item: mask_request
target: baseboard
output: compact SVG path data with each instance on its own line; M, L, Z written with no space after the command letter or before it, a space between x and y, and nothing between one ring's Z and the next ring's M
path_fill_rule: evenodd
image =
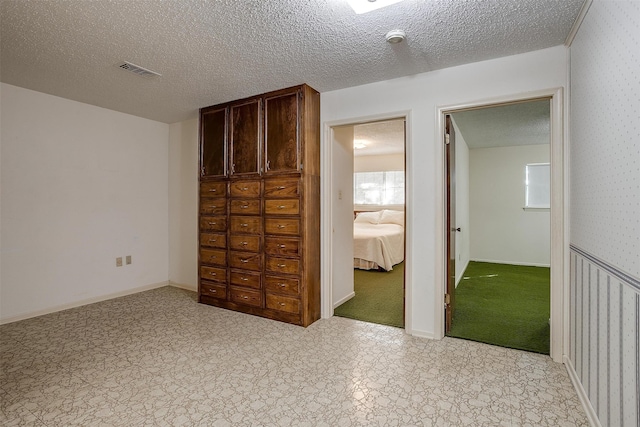
M352 292L346 296L335 303L334 303L333 307L334 309L352 298L355 296L355 292Z
M197 286L198 285L190 285L178 283L170 281L168 282L169 286L185 290L196 292L198 291Z
M432 332L415 330L411 330L410 335L414 336L414 337L430 339L432 340L435 339L435 335Z
M91 298L57 306L31 312L25 313L15 316L0 319L0 325L11 323L61 311L81 306L129 295L154 289L169 285L168 281L161 282L134 288L114 293Z
M470 260L467 260L465 264L463 269L461 270L462 272L460 277L456 280L455 286L457 289L457 287L461 281L464 276L464 272L465 272L469 264Z
M571 380L577 393L579 399L585 411L587 418L590 423L591 427L602 427L597 415L582 385L574 368L570 359L564 354L563 360L568 373Z
M469 261L480 262L492 263L501 264L516 265L523 266L544 267L550 267L550 264L534 263L519 262L511 261L491 260L477 259L472 259Z

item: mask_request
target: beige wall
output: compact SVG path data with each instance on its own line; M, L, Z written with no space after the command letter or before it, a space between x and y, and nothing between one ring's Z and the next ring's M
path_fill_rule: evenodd
M174 285L197 291L198 209L198 118L169 125L169 273L169 279Z
M470 260L516 264L550 266L550 210L523 210L525 202L525 166L529 163L549 163L549 144L538 145L469 149L470 183L469 210L470 214Z
M405 162L404 153L397 154L378 155L362 156L358 156L354 157L354 172L366 172L389 171L403 171L405 168Z
M9 85L2 83L1 111L1 231L2 241L0 297L0 322L14 320L168 283L168 125L161 123ZM116 267L116 257L132 256L133 264Z

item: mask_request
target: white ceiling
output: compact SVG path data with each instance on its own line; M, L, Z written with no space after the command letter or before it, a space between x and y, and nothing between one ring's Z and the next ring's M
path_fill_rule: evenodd
M540 100L527 102L472 110L452 114L453 118L469 148L484 148L523 145L550 144L550 100Z
M198 108L305 82L323 92L559 45L564 42L584 0L407 0L367 14L356 15L345 0L167 0L121 0L99 1L71 0L1 0L0 8L0 80L6 83L168 123L193 117ZM121 61L128 61L161 73L161 77L146 79L116 68ZM397 27L408 34L405 43L392 45L385 42L384 34Z
M354 128L354 140L365 142L366 147L354 150L354 156L384 155L404 153L405 145L405 132L404 119L397 119L395 120L384 121L355 125Z

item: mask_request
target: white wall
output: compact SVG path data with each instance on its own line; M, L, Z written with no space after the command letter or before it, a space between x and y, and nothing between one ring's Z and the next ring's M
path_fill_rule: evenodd
M377 155L359 156L354 156L354 172L367 172L390 171L403 171L405 167L405 160L404 153L400 153L396 154Z
M442 217L443 207L441 198L443 153L440 134L436 122L438 106L458 105L473 101L565 86L566 76L567 48L560 46L539 51L470 64L423 74L329 92L321 93L321 119L325 124L346 123L378 117L397 117L409 111L407 127L407 171L408 188L407 211L407 255L406 268L407 294L409 299L407 328L412 334L429 337L438 335L442 321L435 313L435 295L440 293L443 286L442 267L435 265L442 253ZM331 170L325 149L323 156L325 186ZM325 211L322 218L326 222L330 222L330 213ZM344 239L343 245L350 236L338 236ZM327 313L325 300L322 313Z
M198 118L169 125L169 275L169 279L173 285L197 291L198 223L198 157L199 153L198 136Z
M455 227L462 229L456 233L455 249L456 257L455 269L456 285L458 285L470 260L470 237L471 233L470 226L469 189L470 185L469 172L469 149L467 144L454 119L452 119L455 135L455 191L456 207L455 218L456 222Z
M168 125L9 85L2 84L1 112L2 122L1 134L1 233L2 237L0 301L0 320L6 321L80 304L84 302L135 291L143 287L167 284L168 274ZM115 258L132 254L133 264L116 268Z
M333 128L333 150L332 163L336 172L333 177L332 184L331 198L333 221L333 235L342 237L347 235L348 239L335 238L334 242L339 243L332 247L333 278L332 307L338 306L354 296L353 249L353 181L354 163L353 148L354 126L341 126Z
M525 166L529 163L548 163L550 157L549 144L487 148L473 148L469 150L470 184L469 207L470 211L470 260L511 264L546 266L550 266L550 210L523 210L525 203Z
M637 52L640 41L640 3L631 1L593 1L571 47L571 90L570 239L571 247L569 336L570 350L567 363L583 394L593 410L592 414L604 426L637 426L640 419L640 320L640 96L640 57Z

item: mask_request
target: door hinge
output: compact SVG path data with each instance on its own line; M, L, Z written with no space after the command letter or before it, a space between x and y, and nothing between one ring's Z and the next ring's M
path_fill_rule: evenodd
M445 134L445 145L449 145L450 141L450 136L449 134Z
M445 305L449 305L450 303L450 294L446 293L448 294L445 294L444 299Z

